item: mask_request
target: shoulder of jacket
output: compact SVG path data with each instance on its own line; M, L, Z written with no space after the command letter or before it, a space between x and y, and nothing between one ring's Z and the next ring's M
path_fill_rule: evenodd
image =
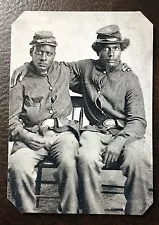
M135 80L133 81L138 80L138 76L132 71L125 71L123 72L125 77L129 80Z
M65 65L65 62L61 61L60 62L56 61L53 61L53 66L56 67Z
M94 62L93 64L94 60L90 59L83 59L85 60L81 60L77 62L77 64L81 70L85 71L86 69L91 68L94 66Z
M138 76L131 71L127 72L124 72L125 80L125 81L127 85L128 90L131 89L131 90L135 88L136 89L138 89L139 85L140 87L140 82Z
M134 71L130 68L132 67L130 67L126 64L127 63L121 62L119 66L119 70L121 74L122 73L125 77L126 76L130 77L131 76L135 78L136 77L138 76L133 72ZM127 65L128 69L123 71L123 68L125 64Z
M92 65L94 60L92 59L86 59L78 61L79 64L83 65L87 65L88 64Z

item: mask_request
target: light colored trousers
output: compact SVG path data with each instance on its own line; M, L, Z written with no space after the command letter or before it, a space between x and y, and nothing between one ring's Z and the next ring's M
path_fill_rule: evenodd
M44 159L44 157L48 155L48 152L44 148L37 151L32 150L28 148L20 148L10 156L9 163L9 180L11 192L11 199L13 203L21 212L30 213L35 213L35 183L37 175L35 168L38 163ZM77 153L79 146L78 142L74 135L70 132L64 132L56 135L57 138L49 152L52 158L58 166L55 174L59 188L59 192L61 200L62 213L77 213L78 207L77 191L78 185L78 179L76 169L76 161L75 157Z
M81 206L83 213L100 214L104 214L104 209L103 200L101 192L101 173L102 169L101 156L105 150L106 146L105 144L112 140L112 135L108 135L95 132L86 131L82 133L80 140L80 144L81 146L78 151L78 157L77 164L79 179L79 183L80 187L79 196ZM119 157L120 167L124 176L128 179L126 179L124 192L126 200L125 214L130 215L142 215L146 210L149 206L148 195L148 189L150 186L150 173L151 157L145 145L144 139L139 139L125 145L123 149L122 155Z
M104 214L104 210L103 199L101 193L101 175L102 169L101 156L105 150L106 144L112 139L111 135L102 134L95 132L84 131L80 138L80 149L78 143L73 134L66 132L59 134L57 139L52 147L50 152L52 157L57 164L56 177L59 188L59 190L61 201L61 209L62 213L77 213L79 206L82 210L82 213L91 214ZM120 159L121 165L120 167L123 173L127 178L125 185L125 196L127 201L125 211L126 215L140 215L144 213L148 207L148 191L150 179L149 180L150 172L150 164L149 155L146 151L146 147L144 145L144 139L139 139L125 146ZM36 151L27 148L18 149L14 154L12 154L10 159L9 176L11 188L15 206L22 212L34 212L35 204L35 196L34 192L36 176L35 167L48 153L47 151L43 149Z

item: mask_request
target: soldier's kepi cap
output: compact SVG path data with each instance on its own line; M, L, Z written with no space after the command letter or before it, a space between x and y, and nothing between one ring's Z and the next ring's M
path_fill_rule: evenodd
M92 47L94 51L98 52L99 49L98 48L99 44L117 44L117 43L121 44L122 50L123 50L129 46L130 42L130 40L128 39L122 39L122 35L121 35L119 27L116 25L109 25L107 26L106 26L100 29L96 32L97 34L97 40L93 43Z
M57 46L56 38L54 37L52 32L50 31L39 31L35 33L33 37L33 39L30 43L30 45L49 45L55 47Z

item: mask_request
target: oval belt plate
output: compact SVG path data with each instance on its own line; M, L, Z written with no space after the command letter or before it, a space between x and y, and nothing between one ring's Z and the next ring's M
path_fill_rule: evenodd
M108 119L103 122L103 126L109 129L110 128L112 128L116 126L115 120L113 119Z
M50 119L52 118L48 119L47 119L43 121L41 125L42 127L46 127L53 128L54 126L54 119Z

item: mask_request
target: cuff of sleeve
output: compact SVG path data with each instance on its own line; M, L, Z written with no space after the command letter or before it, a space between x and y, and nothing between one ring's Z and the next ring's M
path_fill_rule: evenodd
M12 131L10 135L10 141L20 141L25 137L26 133L27 133L29 132L22 127L21 127L19 128L18 128Z
M142 136L138 136L127 134L123 132L121 133L119 132L117 136L122 137L124 137L126 141L124 142L130 142L137 139L142 138Z

